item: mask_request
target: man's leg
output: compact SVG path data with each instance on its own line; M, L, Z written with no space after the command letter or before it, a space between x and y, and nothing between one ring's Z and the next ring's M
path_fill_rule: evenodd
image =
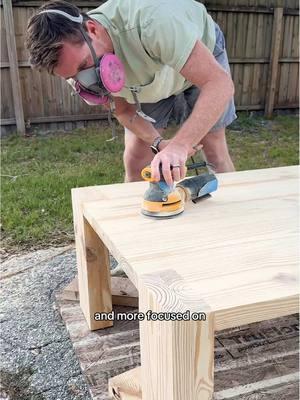
M215 172L221 173L224 172L231 172L235 170L233 163L229 154L225 133L225 127L220 129L209 133L202 139L201 143L203 146L203 151L205 155L207 162L208 162L214 165Z
M141 170L146 166L150 164L154 156L153 152L151 151L150 146L136 136L136 135L126 128L125 129L125 148L123 157L125 169L125 182L133 182L142 180L141 174ZM158 133L162 133L163 129L158 129Z

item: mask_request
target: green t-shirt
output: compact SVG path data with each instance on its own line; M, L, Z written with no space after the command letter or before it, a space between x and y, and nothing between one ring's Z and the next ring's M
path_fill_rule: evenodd
M197 40L202 41L212 53L215 45L215 26L213 21L202 4L193 0L108 0L106 3L88 13L90 17L95 19L106 28L113 43L115 53L121 60L125 66L126 80L125 87L115 95L126 98L129 103L134 103L133 97L129 87L138 88L138 98L141 103L153 103L183 91L192 85L179 72L186 62Z

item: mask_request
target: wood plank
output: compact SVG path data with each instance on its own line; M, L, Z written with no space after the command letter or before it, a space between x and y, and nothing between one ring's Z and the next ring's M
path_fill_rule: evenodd
M278 71L277 84L276 86L275 99L274 101L278 104L287 104L287 95L289 82L291 78L289 72L291 66L287 64L283 64L279 66ZM291 31L290 22L290 17L285 17L283 21L283 29L281 45L281 49L280 51L282 55L290 55L291 38L290 40Z
M265 114L267 117L271 117L273 111L275 100L275 93L277 84L278 68L278 62L279 58L280 48L282 37L283 15L283 8L276 8L274 11L273 34L273 37L271 53L270 68L268 82L268 88L266 102L265 110Z
M23 103L24 113L26 116L30 116L34 115L33 113L32 106L33 102L31 97L33 94L32 85L33 87L33 80L32 76L34 72L30 69L24 73L24 70L20 69L19 71L21 88L23 96L24 96ZM27 118L26 124L28 123L28 119Z
M287 104L292 103L299 101L299 84L298 76L299 68L297 64L290 64L289 69L289 74L287 94ZM290 51L289 56L293 56L297 50L294 50L294 48L297 48L296 39L299 38L299 19L295 17L290 17L290 24L291 26L289 39L290 41ZM298 90L295 90L295 85L296 87Z
M2 99L0 107L1 107L0 111L0 115L8 117L7 120L12 122L8 125L14 125L16 124L16 120L14 117L15 114L14 109L14 105L12 93L11 78L10 74L8 70L4 71L1 71L1 95ZM4 102L4 97L3 95L5 92L5 100Z
M128 278L118 277L111 276L111 282L112 304L115 305L120 305L134 307L138 307L138 293L135 287ZM74 301L79 300L79 295L78 280L77 275L64 289L61 295L63 300L72 300Z
M288 64L287 71L287 75L285 79L286 83L285 89L284 104L288 104L296 101L292 98L291 91L292 93L294 92L295 82L297 81L293 81L294 74L293 73L294 66L292 64ZM285 53L286 54L284 55L291 56L292 51L293 37L293 27L294 29L293 21L294 17L287 16L286 18L285 16L287 27L287 36L286 40L288 41L288 45L286 49L284 49ZM295 64L296 70L298 70L298 66L296 65ZM278 101L278 103L282 102L283 101Z
M294 24L293 33L293 37L291 55L293 57L297 57L299 60L299 18L294 16L293 21L293 26ZM294 95L293 97L299 105L299 68L295 69L297 70L294 69L294 74L295 75L290 78L292 82L297 82L297 84L293 85L294 89Z
M243 94L241 100L242 104L251 104L251 93L253 85L253 79L254 75L253 70L253 65L249 65L245 64L244 67L243 90ZM254 20L255 14L249 14L247 21L246 36L246 40L244 49L245 53L244 54L246 59L254 56L254 52L253 43L255 43L255 40L253 40L253 36L256 32L256 29L254 29L255 19Z
M103 199L103 196L99 188L84 189L72 189L72 198L73 214L75 237L77 261L79 290L80 294L80 304L90 329L97 329L113 325L110 321L94 321L94 312L104 311L110 312L112 308L111 297L111 290L108 252L102 241L95 233L88 223L83 217L82 210L82 205L84 201L88 201L94 199Z
M188 309L196 313L206 311L206 321L196 321L144 320L140 322L141 359L142 368L141 375L143 400L210 400L213 394L214 362L214 315L207 305L205 309L200 295L186 296L180 296L180 301L176 299L172 286L177 277L175 272L169 270L162 273L143 275L140 280L139 290L140 300L140 312L146 313L150 310L155 313L176 312L184 312Z
M44 91L48 95L43 98L44 112L45 113L41 115L50 116L58 115L56 111L55 113L52 106L53 100L55 104L56 102L56 98L58 94L53 91L53 80L51 76L47 73L41 73L41 81L43 93ZM67 109L66 109L64 113L68 115ZM55 122L51 122L51 124L56 123L57 125L57 122L53 121Z
M17 8L13 7L14 27L14 34L16 43L16 47L17 55L18 60L28 60L28 55L25 45L24 47L26 30L27 19L26 22L23 17L24 17L24 12L21 8Z
M251 93L251 104L255 105L259 103L263 103L260 95L261 87L262 70L262 66L256 63L253 70L253 81ZM254 41L256 45L255 54L256 56L260 57L264 54L263 49L264 44L260 37L263 37L264 19L263 14L258 16L256 33L254 33Z
M85 260L86 264L80 267L83 267L79 273L83 280L80 285L80 303L83 310L89 323L90 329L99 329L108 327L112 325L113 321L95 321L94 316L99 311L108 313L112 311L111 285L110 276L110 269L109 254L107 249L88 222L84 218L83 235L81 239L82 244L80 248L84 247L84 251L80 258Z
M236 59L236 55L237 35L238 35L237 30L238 23L237 18L237 14L231 13L227 13L227 26L231 28L229 28L230 34L227 41L226 46L228 49L228 55L229 59L233 58L234 56ZM238 74L238 73L240 66L235 64L230 64L232 78L234 83L235 89L235 91L234 97L236 109L239 104L240 103L237 92L237 85L239 84L238 79L239 79Z
M239 34L236 42L235 53L237 57L244 57L244 52L245 48L247 31L246 31L248 19L248 14L239 14L237 17L237 25ZM236 93L235 95L237 99L237 104L240 106L246 106L247 103L243 105L243 97L244 79L245 67L239 64L236 71L237 75Z
M20 134L25 134L25 124L23 107L22 102L22 94L21 90L19 73L18 68L18 63L16 47L15 33L12 6L11 0L3 0L3 6L4 18L6 30L6 37L7 43L8 55L10 66L10 72L12 88L15 114L17 129Z
M289 75L287 91L286 104L292 104L298 101L299 103L299 82L298 78L299 66L290 64L289 71Z
M293 58L297 58L299 61L299 17L294 17L293 20L293 40L291 46L291 57Z
M226 40L226 48L229 60L229 61L235 57L235 50L234 46L236 41L236 27L234 24L234 22L236 14L230 13L222 13L223 17L225 20L227 29L222 29Z
M3 8L0 8L0 56L1 62L6 63L9 67L9 62L6 37L5 27L4 18Z

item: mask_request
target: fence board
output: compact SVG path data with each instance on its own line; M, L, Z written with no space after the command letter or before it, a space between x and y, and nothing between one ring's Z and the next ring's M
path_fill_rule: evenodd
M287 94L287 99L286 104L288 104L295 103L297 100L297 93L295 90L296 85L297 87L298 73L299 69L297 64L290 64L289 73L288 85Z
M279 58L280 48L282 40L283 16L283 8L276 8L274 12L273 35L272 33L273 39L272 44L271 61L270 72L269 74L267 99L266 103L265 114L270 117L272 114L274 107L275 94L276 90L279 64L278 62Z
M2 70L1 73L1 99L2 99L0 107L1 113L2 118L13 118L15 114L14 115L14 110L13 97L11 96L7 96L7 93L12 93L12 89L10 76L10 72L7 68L7 70Z
M251 104L263 104L263 100L265 97L265 92L262 93L262 78L264 66L259 64L254 65L253 75L254 73L252 92L251 100ZM265 36L266 32L266 22L269 17L263 14L259 14L257 21L257 26L255 39L256 51L256 57L262 57L266 55L265 41L261 39Z
M3 8L0 8L0 30L1 36L0 34L1 56L1 61L9 63L8 59L8 55L6 39L6 32L5 28L4 19Z
M291 57L294 57L298 59L299 61L299 18L295 18L294 16L293 21L293 26L294 24L293 31L293 39L291 45Z
M245 28L248 24L248 14L244 13L240 13L236 15L237 21L237 26L238 36L236 41L235 52L235 57L242 57L246 58L243 52L244 52L247 32ZM239 105L243 106L247 104L244 103L245 96L244 95L244 76L247 65L239 65L237 69L238 91L235 96L236 102L239 98Z
M17 128L18 132L25 134L25 129L24 116L22 104L22 95L20 85L17 56L16 49L15 34L14 23L11 0L4 0L3 3L4 20L6 29L6 40L7 44L8 56L10 67L10 72L12 89L14 108L15 115Z

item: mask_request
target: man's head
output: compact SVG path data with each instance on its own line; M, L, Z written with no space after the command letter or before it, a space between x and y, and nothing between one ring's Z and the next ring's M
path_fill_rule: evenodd
M38 13L31 17L28 23L26 39L26 45L30 55L30 62L32 66L41 69L46 69L49 73L58 75L66 79L72 77L79 71L90 66L94 65L94 60L86 40L82 31L86 32L88 40L92 43L97 56L100 56L103 51L103 44L101 38L101 26L87 15L83 13L75 6L63 0L55 0L47 3L38 10ZM57 13L40 13L47 10L59 10L71 16L78 17L82 15L83 19L82 23L72 21L64 16Z
M121 61L116 55L112 54L113 50L111 39L102 25L85 14L80 13L79 8L61 0L56 0L48 3L39 9L37 14L29 20L27 34L27 47L30 53L30 61L33 66L42 69L46 69L51 73L71 80L70 82L77 93L90 104L104 104L108 101L110 93L116 93L123 88L125 81L124 69Z

